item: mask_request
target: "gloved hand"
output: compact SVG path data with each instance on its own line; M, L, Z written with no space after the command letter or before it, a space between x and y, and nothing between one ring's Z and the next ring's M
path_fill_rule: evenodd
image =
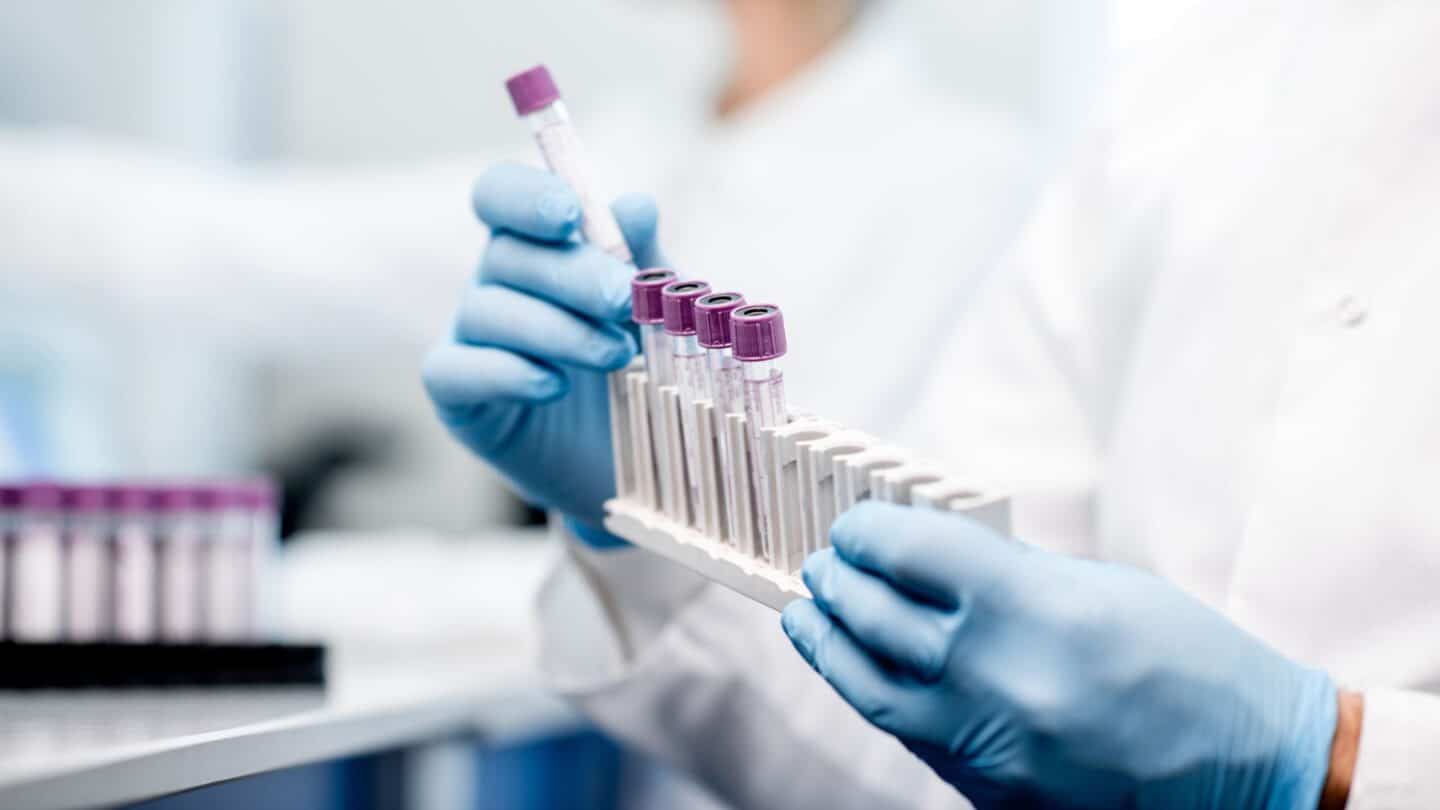
M1087 808L1316 808L1326 774L1337 712L1337 690L1326 674L1293 663L1158 577L1118 565L1078 560L1020 546L963 517L867 501L843 515L830 531L834 547L811 555L802 572L815 601L799 600L785 609L782 624L802 656L866 719L897 737L980 808L1033 806Z
M491 232L476 284L464 293L452 335L430 351L423 367L423 381L442 421L460 441L495 467L528 503L565 514L584 539L601 546L623 542L602 531L603 501L615 494L605 373L625 366L638 350L630 323L630 281L636 269L577 239L582 210L576 196L562 180L549 172L516 164L501 164L486 172L476 183L472 199L476 213ZM612 208L640 267L659 263L655 237L657 213L649 197L634 195L620 198Z

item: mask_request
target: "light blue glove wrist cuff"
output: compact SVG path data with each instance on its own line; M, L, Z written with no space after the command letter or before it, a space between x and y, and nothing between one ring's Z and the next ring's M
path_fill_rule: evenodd
M1302 682L1302 692L1296 706L1297 718L1293 745L1276 765L1276 783L1272 800L1266 807L1277 810L1312 810L1318 806L1329 768L1332 743L1338 718L1338 689L1326 672L1308 671Z
M626 548L631 545L626 541L601 529L592 527L566 515L564 519L565 526L591 548L602 550Z

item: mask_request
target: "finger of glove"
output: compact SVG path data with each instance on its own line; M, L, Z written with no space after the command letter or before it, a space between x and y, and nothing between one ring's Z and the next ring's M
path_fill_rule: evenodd
M666 264L658 244L658 211L654 199L647 194L631 193L617 198L611 208L633 255L637 268L651 268L662 267Z
M479 347L447 342L431 349L423 364L422 377L427 393L445 421L451 424L466 417L478 407L499 402L542 404L562 396L567 389L567 381L561 374L510 351L492 347Z
M984 525L963 516L866 500L841 515L832 526L829 539L839 556L856 567L873 574L916 597L949 608L1009 583L1018 572L1024 547L1010 542Z
M501 163L489 169L476 180L472 190L472 204L477 217L494 231L507 231L540 241L558 243L567 242L579 227L582 214L578 197L563 179L550 172L517 163Z
M935 681L943 673L949 650L949 616L933 607L915 602L885 581L850 565L830 548L811 554L804 564L802 575L818 607L831 618L841 624L862 647L922 681Z
M566 309L510 288L496 285L481 285L470 290L463 300L457 317L455 333L458 341L467 344L505 349L555 365L572 365L605 371L621 368L635 355L636 348L630 335L619 325L598 323L581 317Z
M782 614L782 626L800 655L849 703L871 723L891 733L904 737L917 736L922 728L924 710L923 699L917 690L925 688L898 682L841 627L811 601L800 599L788 604Z
M481 283L502 285L537 297L596 320L613 322L628 320L630 313L630 284L635 268L590 245L575 243L559 245L542 244L509 233L496 233L487 247L480 273Z

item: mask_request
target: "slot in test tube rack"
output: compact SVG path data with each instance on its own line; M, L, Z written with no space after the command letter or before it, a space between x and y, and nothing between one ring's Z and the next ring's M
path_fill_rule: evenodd
M685 401L677 385L653 386L641 360L610 377L609 392L612 424L625 428L617 432L615 468L617 497L606 502L605 529L778 611L795 598L810 596L799 575L806 556L829 545L829 527L838 515L860 501L870 499L964 514L1008 534L1010 501L949 476L902 449L826 419L791 412L786 426L761 429L753 439L768 451L751 455L744 414L724 414L728 429L722 431L719 412L710 400ZM688 470L682 435L686 423L697 426L700 470ZM766 497L756 492L754 466L760 456L767 458L771 491ZM727 442L731 458L729 487L722 483L721 442ZM764 554L758 528L761 521L774 528L771 553ZM699 477L698 503L690 503L690 476ZM734 511L727 510L724 492L737 493ZM692 419L682 419L682 408L693 408ZM679 498L661 498L661 492L675 493ZM726 513L738 516L732 527Z

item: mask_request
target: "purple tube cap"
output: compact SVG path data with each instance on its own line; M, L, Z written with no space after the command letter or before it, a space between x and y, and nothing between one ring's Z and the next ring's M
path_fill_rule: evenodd
M664 326L666 333L680 336L697 334L695 304L696 300L710 294L711 290L709 283L701 281L676 281L666 286L662 291L662 305Z
M11 483L0 483L0 508L12 508L16 507L20 504L22 488L20 485Z
M694 305L696 326L699 345L708 348L723 348L732 345L731 312L745 304L745 299L741 294L734 292L720 292L707 295L697 300Z
M508 92L518 115L525 116L543 108L560 99L559 90L547 68L541 64L511 77L505 83Z
M19 506L24 509L45 510L58 510L63 506L65 487L54 483L39 481L25 483L20 487L19 498Z
M82 512L96 512L105 510L109 506L108 493L105 487L94 485L78 485L66 488L62 496L64 508L71 511Z
M633 278L631 283L632 299L632 320L639 324L658 324L664 321L662 294L663 288L676 280L677 276L673 271L661 268L641 270Z
M194 487L180 486L165 486L152 490L152 505L158 510L164 512L172 512L192 510L200 507L200 500L197 496L197 491Z
M149 510L155 500L150 489L146 486L129 484L121 484L108 487L106 491L110 508L117 511L126 512L143 512Z
M782 314L778 307L766 304L742 306L731 313L731 326L733 334L733 355L738 360L752 362L775 359L784 355L787 349L786 336Z

